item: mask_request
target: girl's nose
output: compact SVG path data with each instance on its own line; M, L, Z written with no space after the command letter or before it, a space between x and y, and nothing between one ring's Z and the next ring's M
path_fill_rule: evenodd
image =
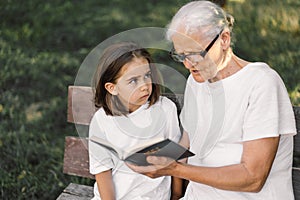
M148 87L145 83L145 85L141 86L140 90L143 91L148 91Z
M140 90L143 91L148 90L149 86L148 84L150 83L145 82L144 81L140 87Z

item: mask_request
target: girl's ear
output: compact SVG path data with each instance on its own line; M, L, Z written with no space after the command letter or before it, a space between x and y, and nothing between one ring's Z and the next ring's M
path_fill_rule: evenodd
M227 50L230 46L231 40L231 36L229 31L227 30L225 30L221 35L221 43L223 50Z
M117 95L118 93L116 87L116 85L110 82L106 82L108 83L105 83L105 89L112 95Z

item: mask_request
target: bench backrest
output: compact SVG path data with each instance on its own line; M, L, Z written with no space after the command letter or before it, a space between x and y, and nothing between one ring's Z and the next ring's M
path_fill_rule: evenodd
M87 140L88 135L87 131L78 137L67 136L65 142L64 165L64 173L77 176L91 178L95 177L89 173L88 141ZM75 86L69 86L68 91L68 109L67 118L68 122L75 123L83 129L88 130L88 126L91 119L93 115L96 110L93 103L93 95L91 87ZM294 156L293 179L293 184L295 196L300 198L300 167L300 145L300 107L293 107L295 115L296 120L297 132L298 133L294 138ZM173 101L176 105L179 114L181 108L183 104L183 94L162 94Z

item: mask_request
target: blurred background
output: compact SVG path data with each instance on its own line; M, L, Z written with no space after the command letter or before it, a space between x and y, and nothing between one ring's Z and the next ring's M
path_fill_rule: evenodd
M84 59L92 49L104 40L120 32L135 28L146 27L165 27L179 8L189 1L185 0L112 0L108 1L94 0L81 1L75 0L54 0L50 1L32 0L21 1L11 0L0 0L0 199L55 199L70 182L92 185L93 181L87 179L64 175L62 171L64 144L64 136L77 134L74 125L66 122L67 98L67 85L73 85L78 70ZM286 85L293 105L300 105L300 5L300 0L228 0L215 2L222 4L226 10L234 16L236 21L234 31L236 40L234 50L237 55L249 61L265 61L280 74ZM156 61L173 67L187 77L187 71L168 57L168 52L151 50Z

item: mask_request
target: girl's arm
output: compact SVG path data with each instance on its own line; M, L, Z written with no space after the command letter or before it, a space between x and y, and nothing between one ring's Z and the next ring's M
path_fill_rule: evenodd
M105 171L95 175L95 177L97 184L100 196L102 200L114 200L116 199L115 196L114 186L112 178L112 171L110 170L106 170L108 171Z
M172 176L172 180L171 195L171 200L176 200L180 199L183 195L183 180L181 178L173 177Z
M184 192L184 185L183 187L184 180L180 178L172 176L172 187L171 200L177 200L181 198L183 196ZM188 136L186 132L184 132L179 142L179 144L187 148L189 148L189 140ZM178 162L186 163L187 161L187 159L183 159Z

